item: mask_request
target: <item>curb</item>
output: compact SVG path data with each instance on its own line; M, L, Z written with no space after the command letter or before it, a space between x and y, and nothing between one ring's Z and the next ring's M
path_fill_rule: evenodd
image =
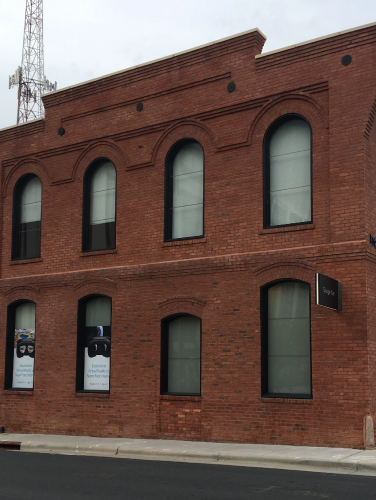
M22 442L20 450L26 452L52 453L63 454L89 454L98 455L96 454L105 455L117 455L118 447L117 445L106 445L108 446L100 445L91 445L87 446L83 445L79 446L66 445L62 444L48 443L36 444L32 442Z
M22 442L20 449L25 452L50 453L74 455L103 456L126 458L180 461L207 461L222 464L239 464L257 467L263 467L267 466L280 468L291 467L323 469L353 473L359 472L376 473L376 461L373 463L363 463L360 461L346 459L342 461L337 461L320 459L272 456L267 454L253 455L243 455L230 452L190 451L177 451L135 448L117 444L111 445L79 445L77 446L54 443L44 443L38 444L31 442Z

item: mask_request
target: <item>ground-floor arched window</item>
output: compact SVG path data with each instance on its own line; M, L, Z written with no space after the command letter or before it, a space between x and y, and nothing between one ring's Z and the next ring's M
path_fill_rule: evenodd
M194 316L188 315L180 315L167 318L162 321L161 366L161 393L166 394L189 395L201 395L201 319Z
M34 386L35 335L36 303L24 300L15 302L8 306L7 329L6 355L5 384L5 389L26 390L33 390Z
M111 342L111 298L106 296L97 295L92 295L79 300L78 311L77 359L76 388L77 391L97 392L109 392L110 388L110 364Z
M285 280L266 285L261 290L262 349L262 395L268 397L297 397L310 398L312 393L311 384L311 344L310 321L310 285L304 282L289 280Z

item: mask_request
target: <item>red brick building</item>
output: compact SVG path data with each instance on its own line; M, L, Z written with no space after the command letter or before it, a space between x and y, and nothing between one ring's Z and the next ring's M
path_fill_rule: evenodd
M258 29L43 96L46 118L0 130L1 198L0 327L0 425L10 432L52 433L354 447L372 446L375 407L376 317L376 251L370 243L370 234L376 234L376 99L376 23L261 55L265 37ZM337 311L315 305L315 276L319 272L343 283L343 311Z

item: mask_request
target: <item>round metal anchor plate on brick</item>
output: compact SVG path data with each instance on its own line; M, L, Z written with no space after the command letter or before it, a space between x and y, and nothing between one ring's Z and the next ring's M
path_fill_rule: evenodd
M65 129L62 127L61 126L58 130L58 135L62 136L63 135L65 134Z
M143 110L143 103L139 102L136 106L137 111L139 111L139 112Z
M349 55L345 55L342 59L342 64L346 66L350 64L352 60L352 57Z
M235 83L234 82L230 82L227 87L227 89L230 93L234 91L236 87Z

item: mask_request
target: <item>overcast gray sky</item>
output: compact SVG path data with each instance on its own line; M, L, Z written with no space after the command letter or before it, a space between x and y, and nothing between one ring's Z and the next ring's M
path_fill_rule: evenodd
M59 89L135 65L168 55L257 27L267 36L264 52L272 50L376 21L376 0L192 0L186 1L160 0L44 0L44 27L45 73L50 80L57 81ZM16 124L17 102L16 89L8 90L8 77L21 64L21 57L26 0L0 0L0 129Z

